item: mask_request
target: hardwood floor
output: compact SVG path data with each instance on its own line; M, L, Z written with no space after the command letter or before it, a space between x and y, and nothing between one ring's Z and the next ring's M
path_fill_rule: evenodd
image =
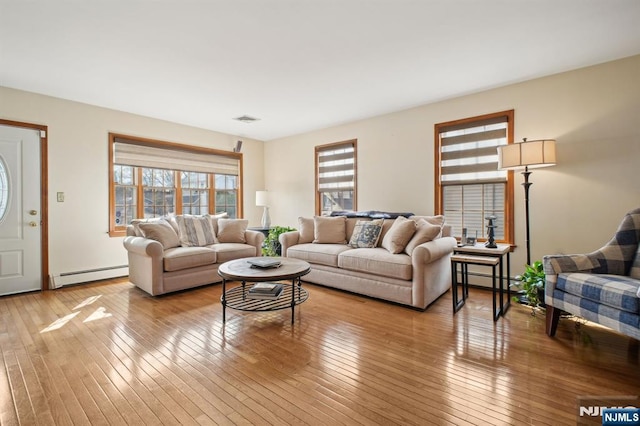
M308 284L311 298L297 309L295 322L292 326L288 310L271 313L249 313L227 310L227 322L223 326L219 284L156 298L148 296L124 279L35 293L0 298L0 424L315 424L476 424L576 424L578 397L589 395L637 395L640 387L639 355L627 351L630 339L590 323L576 329L574 320L562 319L555 339L544 335L544 312L532 317L528 308L516 304L495 324L491 318L491 293L473 288L466 305L453 316L450 292L424 312Z

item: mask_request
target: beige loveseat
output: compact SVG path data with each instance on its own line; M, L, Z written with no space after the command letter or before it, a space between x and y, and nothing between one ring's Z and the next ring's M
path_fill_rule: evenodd
M128 252L129 270L129 278L132 283L153 296L222 281L217 272L219 265L227 261L247 257L260 256L264 235L260 232L247 230L247 220L222 218L210 216L188 216L184 215L146 221L135 220L127 229L127 235L122 243Z
M299 230L281 234L282 256L305 260L311 264L311 272L304 277L305 281L390 301L424 310L451 287L451 269L450 258L456 243L455 238L451 237L451 226L445 225L443 216L412 216L408 219L401 216L396 219L384 219L332 217L299 218ZM380 231L376 239L375 231L381 223Z

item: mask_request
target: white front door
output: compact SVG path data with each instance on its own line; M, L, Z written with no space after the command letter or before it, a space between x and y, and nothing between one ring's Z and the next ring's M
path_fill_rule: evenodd
M0 125L0 296L42 289L41 242L41 217L40 134L39 130Z

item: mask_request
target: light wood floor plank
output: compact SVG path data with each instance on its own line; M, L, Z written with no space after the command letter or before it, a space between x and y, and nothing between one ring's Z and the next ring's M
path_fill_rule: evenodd
M227 310L227 323L221 323L220 284L152 298L122 279L49 291L0 298L0 421L1 425L36 424L207 424L236 424L435 425L576 424L577 397L589 395L637 395L640 378L638 354L627 350L632 340L594 324L585 324L576 329L574 320L561 320L556 339L544 335L544 311L532 317L528 308L516 304L499 322L492 322L490 293L472 288L467 304L454 316L451 311L451 297L448 293L424 312L308 284L310 299L296 310L296 321L292 326L288 310L271 313L249 313Z

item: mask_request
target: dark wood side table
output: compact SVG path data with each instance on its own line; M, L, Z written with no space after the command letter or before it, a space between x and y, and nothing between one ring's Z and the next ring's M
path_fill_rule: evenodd
M271 227L265 227L267 228L261 227L249 227L248 230L257 231L263 233L263 235L266 237L264 238L268 237L269 231L273 228Z
M482 243L470 246L459 246L455 248L451 259L452 271L452 284L453 310L454 314L463 306L468 296L468 265L492 266L493 317L495 322L499 317L505 315L510 306L511 301L510 282L510 253L511 247L507 244L498 244L496 248L487 248ZM458 284L462 284L462 298L458 298ZM504 260L506 256L506 290L504 283L505 279L504 274ZM458 282L458 265L461 265L460 277L462 282Z

